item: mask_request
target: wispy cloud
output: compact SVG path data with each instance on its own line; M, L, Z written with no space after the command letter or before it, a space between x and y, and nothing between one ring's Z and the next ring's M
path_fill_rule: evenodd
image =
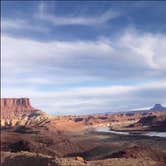
M71 16L67 16L63 14L62 16L57 15L56 13L52 14L50 13L47 5L43 2L41 2L36 8L35 12L29 13L30 16L28 18L24 18L16 16L16 18L15 19L6 17L2 17L1 23L2 33L18 33L16 34L25 33L23 34L30 32L38 33L42 33L46 34L52 31L53 30L51 26L49 25L56 26L64 26L71 25L78 26L76 25L83 26L91 26L95 27L98 25L105 25L105 24L113 19L115 19L120 16L120 13L112 11L113 10L107 10L100 14L95 16L89 16L91 15L84 16L79 14L75 14ZM31 35L28 36L31 37Z
M99 16L93 17L85 17L79 16L67 17L52 15L45 13L40 13L39 19L40 18L42 20L49 22L57 26L74 25L92 26L101 25L113 19L118 17L119 15L119 14L109 11L106 12Z
M111 10L112 9L106 11L99 15L95 16L81 16L77 15L71 16L57 16L54 12L54 15L49 14L47 8L47 7L44 3L40 3L38 9L38 14L37 12L36 17L44 21L46 21L52 23L52 24L57 26L74 25L91 26L101 25L107 23L107 22L120 16L121 14L119 12L115 12Z
M4 18L1 21L1 27L3 32L10 31L21 31L19 30L24 31L22 30L27 31L42 32L48 32L49 30L49 28L42 26L42 27L37 24L33 24L28 21L29 20L21 19L14 19L16 20Z

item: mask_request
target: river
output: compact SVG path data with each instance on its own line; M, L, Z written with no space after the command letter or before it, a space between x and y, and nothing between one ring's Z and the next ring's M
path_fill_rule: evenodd
M136 135L136 134L132 134L128 132L115 131L111 130L107 127L97 127L95 130L98 132L104 132L116 134L125 135ZM166 137L166 132L158 132L152 131L148 131L145 133L137 134L138 135L152 136L151 137L153 136L160 137Z

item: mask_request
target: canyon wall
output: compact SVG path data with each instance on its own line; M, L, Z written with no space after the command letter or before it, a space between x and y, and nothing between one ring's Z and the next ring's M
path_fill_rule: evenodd
M40 110L36 109L31 106L30 99L28 98L2 98L1 101L1 127L6 126L12 126L30 124L34 122L35 121L39 121L47 116L42 112Z
M35 109L31 106L29 98L5 98L1 99L1 118L3 119L7 119L14 118L16 115L16 117L21 116L24 114L29 113L31 113L35 111Z

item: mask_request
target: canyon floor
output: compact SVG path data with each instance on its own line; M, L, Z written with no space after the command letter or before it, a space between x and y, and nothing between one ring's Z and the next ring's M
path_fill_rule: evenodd
M126 113L106 114L75 116L59 116L52 117L39 110L32 107L28 98L12 99L5 98L7 99L1 99L1 165L4 166L166 166L166 137L146 136L140 133L151 131L166 133L166 108L157 105L152 109L150 110ZM107 127L108 131L112 130L117 131L129 132L133 134L126 135L96 130L101 127ZM161 111L156 111L157 108Z
M56 122L42 126L26 128L27 127L14 127L6 129L1 130L1 166L34 166L38 165L43 166L80 166L84 165L91 166L162 166L166 165L166 138L144 136L140 135L121 135L103 132L98 132L93 129L93 127L84 128L81 124L78 125L80 129L79 131L76 124L69 120L56 120ZM57 123L56 127L53 126Z

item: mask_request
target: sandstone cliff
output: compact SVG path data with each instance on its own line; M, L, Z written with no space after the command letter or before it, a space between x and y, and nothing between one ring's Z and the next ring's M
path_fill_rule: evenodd
M4 98L2 99L1 100L1 127L8 126L17 126L31 125L35 123L35 124L45 120L49 118L41 111L32 107L30 102L29 98Z

